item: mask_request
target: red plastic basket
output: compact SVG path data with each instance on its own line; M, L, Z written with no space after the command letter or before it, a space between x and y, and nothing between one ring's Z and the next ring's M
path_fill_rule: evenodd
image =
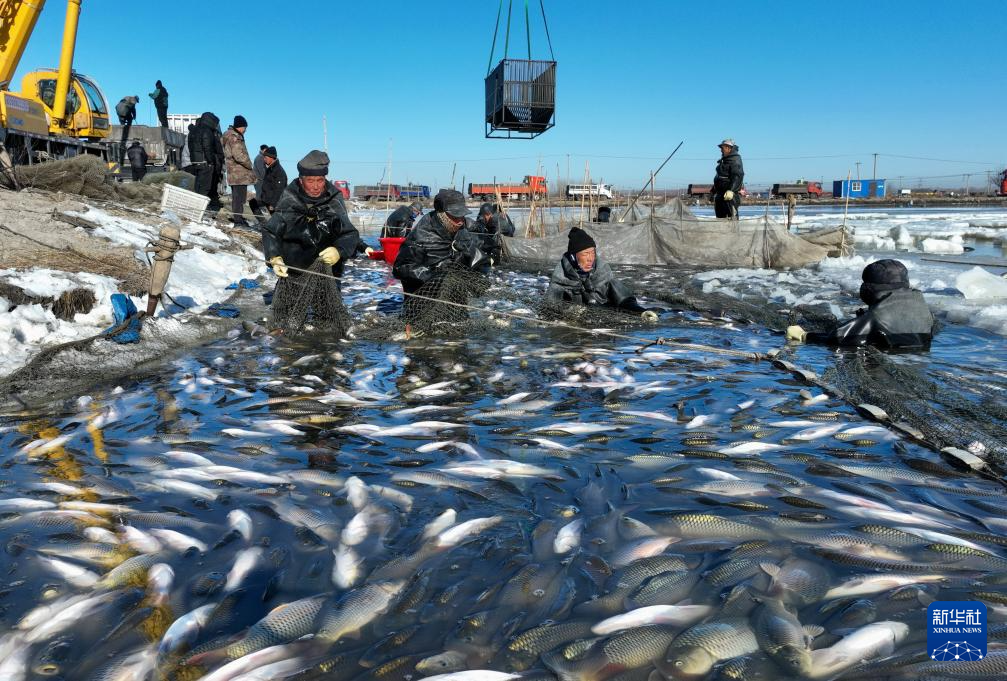
M394 264L401 246L405 239L404 237L386 237L379 239L384 256L384 260L389 264Z

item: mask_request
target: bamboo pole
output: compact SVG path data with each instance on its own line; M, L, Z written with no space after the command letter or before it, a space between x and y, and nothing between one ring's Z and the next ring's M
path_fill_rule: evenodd
M626 211L618 221L620 223L625 222L625 220L639 199L646 191L650 183L648 181L648 185L645 185L631 202ZM684 143L683 139L679 144L652 175L653 178L658 174Z

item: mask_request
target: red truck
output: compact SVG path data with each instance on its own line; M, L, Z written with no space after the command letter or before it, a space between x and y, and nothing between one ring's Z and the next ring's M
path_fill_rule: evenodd
M1005 169L1000 179L1000 185L998 194L1001 196L1007 196L1007 169Z
M531 198L538 198L547 195L548 189L545 177L537 176L525 176L522 184L518 185L512 184L470 183L468 189L469 196L473 199L486 201L495 200L498 191L503 198L516 198L520 200L527 200Z
M350 200L350 186L348 181L344 180L333 180L332 183L334 188L343 196L344 200Z
M813 196L819 199L823 193L822 183L818 182L808 182L801 181L791 184L774 184L771 191L772 197L783 197L793 194L803 198L809 198Z

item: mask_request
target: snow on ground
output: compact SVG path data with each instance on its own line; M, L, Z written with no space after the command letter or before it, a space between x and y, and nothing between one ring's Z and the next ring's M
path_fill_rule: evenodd
M0 270L0 279L22 288L31 296L54 297L74 288L91 288L98 302L90 312L76 315L73 321L61 320L42 305L20 305L12 311L0 316L0 376L8 374L23 365L42 347L93 336L113 324L110 296L118 291L115 279L88 273L72 273L37 268L26 271ZM179 303L197 312L230 296L226 286L243 278L254 278L266 272L261 253L246 245L235 242L227 234L212 226L189 223L182 226L182 241L196 245L193 249L180 251L176 255L166 291ZM139 221L116 216L92 207L79 215L100 225L91 234L109 239L113 243L136 247L138 259L144 259L143 249L158 229ZM138 309L145 309L146 298L132 298ZM6 311L10 306L7 300L0 298L0 310ZM158 316L168 314L160 306ZM225 248L245 256L224 252Z

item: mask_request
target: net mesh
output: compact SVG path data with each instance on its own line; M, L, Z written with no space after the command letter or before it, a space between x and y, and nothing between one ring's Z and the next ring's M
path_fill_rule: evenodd
M319 330L331 333L340 338L346 336L351 324L350 316L342 300L339 281L332 277L333 268L317 259L306 272L289 271L287 277L279 277L272 298L272 324L287 334L296 335L304 331Z

